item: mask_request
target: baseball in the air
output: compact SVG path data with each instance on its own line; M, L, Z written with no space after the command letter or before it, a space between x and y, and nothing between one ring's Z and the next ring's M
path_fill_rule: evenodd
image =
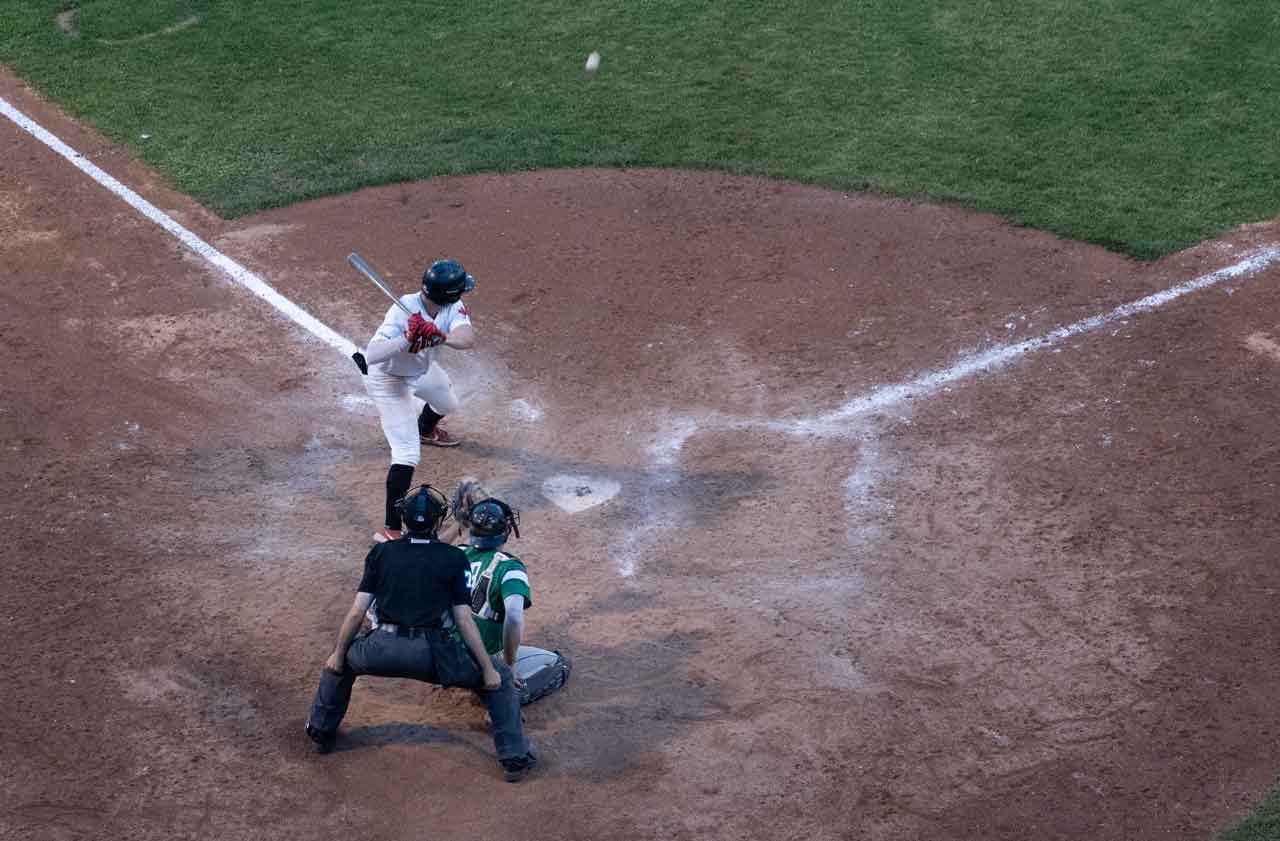
M585 68L586 74L589 76L593 75L599 69L601 58L598 52L592 51L586 59Z

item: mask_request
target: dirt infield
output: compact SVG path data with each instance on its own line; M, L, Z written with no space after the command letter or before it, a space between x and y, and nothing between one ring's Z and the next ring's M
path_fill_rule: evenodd
M0 410L0 538L7 546L0 606L9 665L0 742L0 838L734 839L1205 838L1257 802L1280 762L1278 453L1280 269L1207 290L849 424L841 436L801 436L772 429L997 343L1025 339L1227 265L1280 233L1268 224L1148 266L969 212L706 173L568 171L460 178L370 190L226 223L173 193L139 165L0 75L0 94L337 330L362 344L386 306L342 261L356 247L406 290L429 257L457 256L480 280L472 307L482 347L444 360L466 402L451 428L469 439L455 451L430 451L420 475L444 486L475 472L525 510L520 549L535 584L530 640L574 656L571 685L526 711L546 768L520 787L501 784L479 709L457 694L402 682L362 680L335 755L312 756L301 729L316 675L353 588L381 502L385 446L353 365L269 311L7 121L0 121L0 340L8 358ZM574 515L548 504L540 489L556 475L617 482L617 497Z

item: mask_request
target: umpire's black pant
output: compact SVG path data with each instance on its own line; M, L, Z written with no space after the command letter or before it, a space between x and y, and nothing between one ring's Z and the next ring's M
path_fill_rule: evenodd
M355 679L360 675L409 678L447 686L459 686L475 690L488 709L496 751L500 760L523 757L530 751L523 732L519 700L509 667L498 656L491 659L502 678L498 690L484 691L482 670L464 649L442 647L463 645L455 636L451 642L446 632L415 630L412 634L375 630L351 642L346 652L344 672L339 675L323 669L308 722L310 727L328 734L335 733L347 711Z

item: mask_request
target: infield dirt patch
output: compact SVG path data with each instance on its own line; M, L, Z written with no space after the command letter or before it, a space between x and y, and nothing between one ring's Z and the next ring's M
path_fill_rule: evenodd
M1269 225L1148 265L957 210L708 173L565 171L457 178L364 191L227 223L211 216L2 76L0 93L341 333L363 344L385 311L385 300L344 266L356 248L407 291L429 258L457 257L480 281L471 303L482 346L444 359L465 400L450 428L468 439L457 451L427 451L419 476L444 486L475 473L523 509L521 552L534 580L530 641L571 654L576 668L567 689L526 709L545 769L520 787L499 782L480 711L463 696L405 682L362 680L335 755L312 757L301 727L316 675L355 583L381 501L385 447L355 367L230 285L133 212L8 123L0 124L0 222L4 252L0 339L9 358L0 421L6 587L0 598L10 667L0 834L15 837L421 838L1203 838L1256 801L1276 765L1280 572L1275 362L1246 341L1280 325L1280 270L1229 284L852 424L844 437L800 437L722 423L724 418L798 419L991 344L1027 338L1223 266L1277 233ZM586 476L620 489L603 503L569 514L542 494L558 476Z

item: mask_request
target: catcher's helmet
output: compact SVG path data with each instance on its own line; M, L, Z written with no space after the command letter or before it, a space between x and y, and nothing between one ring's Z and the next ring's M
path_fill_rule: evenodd
M446 306L459 300L462 295L473 290L475 286L475 279L466 272L461 263L453 260L444 259L433 262L424 273L422 283L427 298L438 305Z
M488 549L500 547L505 543L509 534L513 533L519 538L519 513L504 502L493 498L487 498L473 505L469 510L470 546L481 549Z
M406 531L411 532L434 534L439 523L448 512L449 507L443 495L433 487L424 484L411 491L404 497L396 502L396 508L402 517Z

